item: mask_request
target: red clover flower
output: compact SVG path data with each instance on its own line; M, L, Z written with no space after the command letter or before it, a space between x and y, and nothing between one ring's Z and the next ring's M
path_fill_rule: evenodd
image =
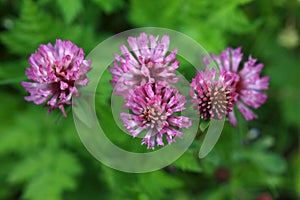
M189 128L191 125L191 121L188 117L182 116L177 116L176 113L184 110L185 109L184 105L186 101L185 97L179 93L179 92L176 88L172 88L156 83L147 83L136 88L132 93L127 102L127 107L131 110L133 114L127 113L121 113L120 115L126 129L130 133L135 137L145 130L148 132L142 141L142 144L147 144L148 148L154 149L155 145L164 146L163 137L165 134L166 139L169 144L175 141L174 137L182 137L183 133L176 128Z
M30 96L26 96L25 100L34 102L36 104L41 104L46 102L45 106L50 107L48 113L49 113L54 109L59 108L64 116L67 116L63 105L71 105L71 97L78 97L80 94L78 90L78 87L87 85L89 81L85 74L91 69L91 60L84 60L84 53L82 49L78 47L70 41L64 41L57 39L54 47L50 42L46 45L40 45L37 52L33 53L29 58L30 67L25 70L28 79L33 80L33 82L21 82L22 86L30 93Z
M225 117L228 113L232 111L233 104L236 97L236 94L233 89L232 85L234 80L234 76L230 73L225 72L221 72L219 77L220 78L216 79L216 75L217 71L214 67L210 69L206 69L202 71L197 73L196 77L192 79L192 83L189 85L193 88L191 89L190 94L192 98L191 103L194 104L194 109L198 110L199 114L204 120L211 119L221 119Z
M255 59L250 55L247 61L243 65L243 69L239 70L241 63L243 55L241 52L241 47L234 49L229 47L218 55L211 55L211 59L206 57L203 60L207 67L212 60L216 62L222 74L223 71L228 72L235 74L235 92L238 94L236 103L238 109L246 120L249 121L258 117L253 111L248 108L251 107L256 109L266 102L268 96L260 91L265 90L269 88L269 77L267 76L261 77L260 74L263 68L263 64L257 63L257 59ZM237 123L235 115L232 110L229 114L229 120L232 125L236 125Z
M178 67L179 62L176 58L177 49L172 50L169 55L166 55L169 48L170 40L168 35L164 35L161 40L158 40L158 36L156 37L150 34L148 35L145 33L141 33L139 37L129 37L127 41L132 52L129 51L125 45L121 45L120 48L122 56L114 55L115 59L113 66L109 68L109 69L113 76L111 83L114 88L114 93L121 96L125 99L128 99L131 90L138 86L148 83L175 84L178 80L175 74L175 71Z

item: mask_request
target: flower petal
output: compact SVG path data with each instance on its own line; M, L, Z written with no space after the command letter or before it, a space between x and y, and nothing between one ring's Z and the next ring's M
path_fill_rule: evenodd
M242 114L244 118L248 121L250 121L256 118L258 118L258 116L252 111L248 108L242 103L241 102L237 102L237 105L239 110Z

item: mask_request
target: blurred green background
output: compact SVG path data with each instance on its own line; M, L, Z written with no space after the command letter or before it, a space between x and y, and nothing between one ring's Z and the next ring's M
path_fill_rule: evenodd
M217 200L230 199L251 200L255 199L264 200L274 199L291 200L300 199L300 153L299 149L300 111L300 47L299 43L300 21L300 0L266 0L262 1L240 0L153 0L149 1L129 0L0 0L0 45L1 49L0 60L0 103L1 107L0 118L0 199L30 199L35 200L80 199L174 199L183 200L192 199ZM210 52L218 53L228 46L243 46L244 56L251 54L265 64L263 74L271 77L267 103L257 110L259 119L247 123L239 116L239 127L231 127L227 122L219 141L213 151L201 161L197 156L200 145L199 136L184 155L172 165L158 171L142 174L128 174L111 169L103 165L91 156L80 141L76 131L70 109L68 118L62 118L58 110L46 116L47 109L22 100L24 95L28 95L20 85L20 81L26 80L24 69L29 66L27 60L31 53L36 51L39 44L54 43L56 38L68 39L84 49L87 55L98 43L115 34L128 29L147 26L155 26L173 29L188 35L204 46ZM104 95L99 103L108 101L109 95ZM116 133L113 139L121 144Z

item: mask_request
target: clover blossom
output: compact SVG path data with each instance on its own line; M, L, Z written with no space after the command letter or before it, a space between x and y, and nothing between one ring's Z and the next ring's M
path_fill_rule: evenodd
M204 120L211 119L223 119L228 113L232 111L233 104L236 97L236 94L232 86L234 79L233 74L224 72L220 73L220 75L217 79L217 71L215 67L210 69L205 69L197 73L196 77L192 79L191 86L190 94L192 98L191 103L194 104L194 109L198 110L199 114Z
M155 145L164 146L163 137L164 136L169 144L175 141L175 137L183 138L183 133L176 128L187 128L191 126L191 121L188 117L175 115L177 113L182 111L185 109L184 105L186 101L185 97L179 93L179 92L176 88L172 88L156 83L147 83L136 88L132 93L127 102L127 106L132 112L132 114L128 113L121 113L120 116L127 131L135 137L145 130L147 131L146 136L142 139L142 144L146 144L150 149L154 149Z
M111 83L114 88L114 94L121 95L124 99L128 99L131 90L138 86L148 83L173 84L179 81L175 74L175 71L178 67L179 62L176 58L177 49L172 50L167 56L169 48L170 40L168 35L164 35L161 40L150 34L142 33L136 38L131 36L127 39L130 49L129 51L125 45L120 45L121 55L114 54L115 59L113 65L109 69L113 76Z
M54 46L50 43L43 45L43 44L39 46L38 50L29 57L30 68L26 68L25 72L28 78L34 82L21 82L22 86L30 93L30 96L26 96L24 100L31 101L36 104L41 104L46 102L45 106L49 107L48 114L54 109L59 108L64 116L67 116L63 105L72 105L71 101L72 97L78 97L80 94L77 87L88 85L89 80L86 76L86 74L91 68L91 60L84 60L84 53L82 49L78 47L70 41L64 41L57 39Z
M258 117L249 107L256 109L266 102L268 96L260 91L265 90L269 88L269 77L267 76L261 77L260 74L263 68L263 64L257 63L257 59L255 59L250 55L247 61L243 63L243 67L239 70L241 63L243 55L241 52L241 47L234 49L229 47L218 55L211 54L210 58L204 57L203 61L207 67L211 61L215 61L221 71L229 72L235 74L235 92L238 94L236 103L238 109L246 120L249 121ZM232 125L236 125L237 123L235 115L232 110L229 114L229 120Z

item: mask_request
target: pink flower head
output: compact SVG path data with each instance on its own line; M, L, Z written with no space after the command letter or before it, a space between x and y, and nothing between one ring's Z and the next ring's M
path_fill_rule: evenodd
M213 60L216 62L221 71L224 71L233 73L236 75L235 82L235 91L238 95L236 104L238 109L246 120L249 121L258 117L253 111L248 108L251 107L256 109L266 102L267 95L261 92L261 90L266 90L269 86L269 77L260 77L260 74L263 68L263 64L257 63L257 59L253 59L250 55L247 61L243 63L243 68L240 70L238 70L242 60L243 55L241 52L241 47L234 49L230 47L223 51L222 51L220 55L211 55L211 59L205 57L203 62L207 65ZM235 115L233 111L229 113L229 119L231 124L236 125L237 123Z
M131 50L130 52L125 45L121 45L120 48L122 56L114 55L115 58L113 67L110 67L109 69L113 76L111 83L114 88L114 93L121 96L125 99L128 99L130 91L136 87L142 85L146 83L157 83L164 84L168 83L172 84L177 82L178 80L175 75L175 71L178 67L179 62L176 58L177 49L172 50L169 55L166 55L168 51L169 47L170 40L168 35L164 35L161 40L158 40L158 36L156 37L150 34L148 35L145 33L141 33L139 37L129 37L127 41Z
M196 77L192 79L192 83L189 85L193 88L191 89L190 94L192 98L191 103L194 104L194 109L198 110L200 115L204 120L211 119L221 119L225 117L228 113L232 111L233 104L236 97L236 94L233 89L232 84L234 84L234 74L229 73L225 72L221 72L217 80L216 75L217 70L214 68L210 69L206 69L202 71L197 73Z
M71 105L71 97L77 97L80 95L77 88L81 86L86 86L89 81L85 74L91 69L91 60L84 60L84 53L82 49L78 47L70 41L64 41L57 39L54 47L50 42L46 45L40 45L37 52L33 53L29 58L30 67L25 70L28 79L33 80L33 82L21 82L22 86L30 93L30 96L26 96L25 100L34 102L36 104L41 104L46 102L45 106L50 107L48 113L50 113L54 108L59 108L64 116L66 117L66 113L64 108L64 104Z
M166 86L156 83L148 83L136 88L132 93L127 102L127 107L131 110L133 114L125 113L121 113L121 118L127 131L134 137L140 134L144 130L148 131L146 135L142 140L142 144L147 144L148 148L154 149L155 143L159 146L164 146L163 137L165 134L166 139L169 144L175 141L174 137L182 137L183 133L175 128L187 128L191 126L191 121L188 117L175 115L176 112L179 112L185 109L184 105L186 101L185 97L179 93L177 89Z

